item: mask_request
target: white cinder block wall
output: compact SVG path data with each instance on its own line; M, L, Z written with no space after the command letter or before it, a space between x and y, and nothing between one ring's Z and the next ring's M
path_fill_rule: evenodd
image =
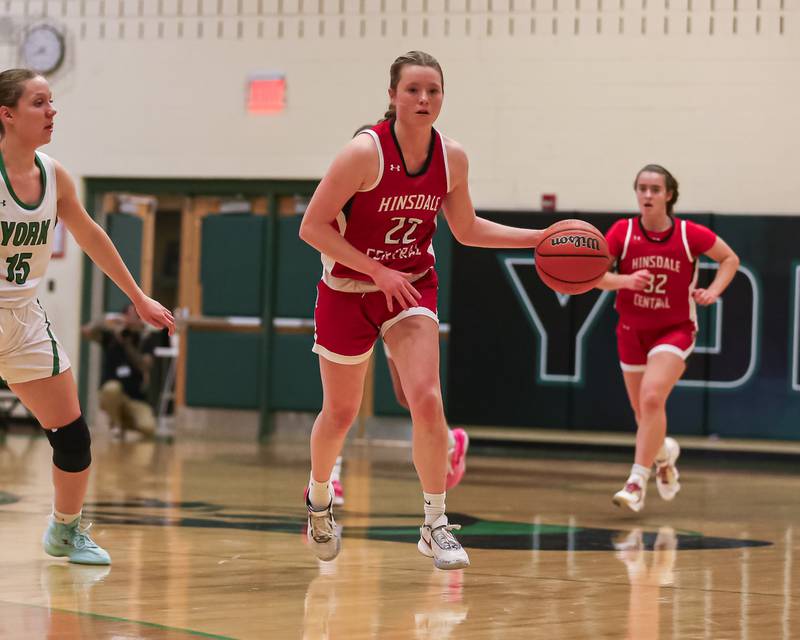
M445 105L438 127L464 145L471 158L471 189L477 207L538 208L542 193L557 193L559 209L616 211L633 209L632 178L641 165L656 161L672 169L681 182L681 209L734 213L800 214L797 149L800 145L800 0L0 0L0 67L20 65L19 44L26 27L45 19L66 32L68 60L51 81L59 111L53 143L45 150L63 162L79 182L85 177L318 178L357 125L380 118L385 107L389 65L396 56L415 47L437 55L445 71ZM56 291L41 295L70 354L77 357L81 271L80 253L71 238L64 259L54 260L50 272ZM281 115L251 116L244 111L247 75L268 70L286 73L289 103Z

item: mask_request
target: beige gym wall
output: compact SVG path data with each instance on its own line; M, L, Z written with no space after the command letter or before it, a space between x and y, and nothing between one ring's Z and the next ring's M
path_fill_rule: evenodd
M445 71L446 100L438 128L464 145L471 160L471 188L476 206L496 208L539 208L542 193L556 193L560 210L630 211L635 205L630 183L639 166L656 161L670 168L682 183L679 210L783 214L800 213L800 182L794 177L800 129L796 113L800 98L797 70L800 62L800 0L0 0L0 68L20 65L19 44L26 28L43 19L66 31L67 62L51 79L59 114L53 143L44 149L65 164L79 182L84 177L318 178L357 125L378 119L385 109L389 66L396 55L415 47L437 55ZM81 265L78 249L71 240L64 259L53 261L49 275L56 283L55 293L41 292L67 350L77 359ZM247 115L244 92L249 74L275 71L287 74L287 109L280 115Z

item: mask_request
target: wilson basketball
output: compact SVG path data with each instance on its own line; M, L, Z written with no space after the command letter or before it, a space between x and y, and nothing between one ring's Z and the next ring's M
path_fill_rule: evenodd
M592 225L581 220L571 219L557 222L546 229L535 253L535 267L542 281L552 289L560 293L575 295L591 290L609 269L610 261L607 243L602 233Z

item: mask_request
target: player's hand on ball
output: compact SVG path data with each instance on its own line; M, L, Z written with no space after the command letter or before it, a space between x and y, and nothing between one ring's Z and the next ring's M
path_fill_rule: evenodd
M636 271L629 275L629 284L627 288L636 291L642 291L649 285L653 277L651 273L646 269Z
M421 295L413 286L409 280L412 275L404 273L386 267L382 267L377 273L372 276L373 280L378 287L384 294L386 298L388 311L393 312L393 302L395 299L404 310L417 305L417 301L421 299Z
M160 328L167 328L170 336L173 335L175 328L175 322L172 313L158 302L144 295L142 300L135 304L136 310L140 318L145 322L153 326Z
M719 297L719 295L712 292L707 289L696 289L692 292L692 296L696 303L702 306L707 306L712 304L716 302Z

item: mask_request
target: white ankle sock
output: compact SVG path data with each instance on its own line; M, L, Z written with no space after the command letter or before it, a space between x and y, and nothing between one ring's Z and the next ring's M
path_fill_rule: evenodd
M425 524L430 525L434 523L439 517L445 513L445 499L446 493L436 494L427 493L423 492L424 502Z
M73 523L76 519L80 518L82 512L78 512L77 514L65 514L53 509L53 518L56 522L67 525Z
M650 469L641 465L633 464L631 470L630 475L628 480L630 481L637 477L646 484L649 479L651 473Z
M309 484L309 500L313 509L318 510L322 510L327 508L331 502L332 498L332 488L330 483L330 479L321 482L315 480L311 474Z
M669 457L669 452L666 447L666 440L665 440L658 452L655 459L655 464L663 463L667 461Z
M448 445L448 450L451 450L455 448L455 444L456 444L454 436L451 429L449 427L447 430Z

